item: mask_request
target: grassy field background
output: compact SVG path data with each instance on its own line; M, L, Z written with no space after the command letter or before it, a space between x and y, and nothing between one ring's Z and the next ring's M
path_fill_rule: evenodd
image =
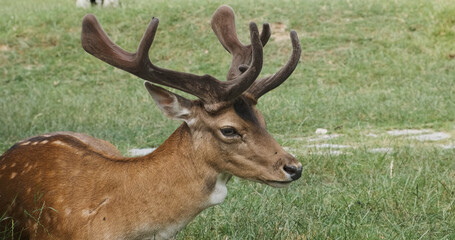
M297 155L305 167L302 179L286 189L275 189L236 178L228 185L229 194L225 202L202 213L178 235L177 239L455 239L455 151L452 147L455 141L455 6L452 0L425 1L421 0L366 0L244 1L224 1L236 10L238 32L242 41L248 42L248 25L250 21L270 23L274 34L264 50L265 61L262 75L274 73L286 62L291 50L290 41L282 37L293 28L299 35L303 51L300 64L295 72L284 85L261 98L259 107L268 121L269 130L279 142ZM17 141L30 136L55 131L71 131L82 132L110 141L125 153L131 148L156 147L181 123L166 119L159 111L145 90L141 80L101 62L83 51L80 42L81 20L86 13L94 13L113 40L128 51L134 51L152 15L160 19L160 26L150 55L153 62L162 67L199 74L207 73L224 79L231 59L211 31L210 18L214 10L223 3L216 1L156 1L136 0L124 1L118 9L76 9L74 0L17 1L2 1L0 27L0 152L4 152ZM417 141L404 136L392 136L386 132L395 129L429 129L452 136L439 141ZM308 145L317 143L350 146L349 150L334 153L331 149L316 149ZM333 139L314 140L316 128L325 128ZM371 152L372 148L391 149L387 151Z

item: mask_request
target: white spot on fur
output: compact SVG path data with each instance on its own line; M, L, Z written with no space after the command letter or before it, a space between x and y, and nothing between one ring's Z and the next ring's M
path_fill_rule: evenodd
M10 179L14 179L17 175L17 172L12 172L10 176Z
M28 168L25 169L25 173L29 172L33 167L31 166L33 165L29 165Z
M159 231L150 239L170 239L174 237L177 233L180 230L188 224L189 220L185 221L170 225L161 231Z
M128 150L128 154L131 156L143 156L149 154L155 150L157 149L155 148L146 148L142 149L132 149Z
M13 163L9 166L12 168L16 166L16 163Z
M225 199L227 195L227 188L226 186L227 182L231 176L232 175L225 173L223 173L218 175L216 183L213 192L210 194L209 199L208 205L211 206L221 204Z
M67 216L71 214L72 210L69 208L65 208L65 215Z
M82 217L89 217L90 215L90 210L86 209L81 211L83 212L81 213Z
M45 144L49 142L49 140L45 140L41 142L39 143L41 144Z
M33 142L32 145L36 145L40 142Z
M86 209L82 210L82 214L80 214L84 217L88 217L97 213L99 209L108 203L109 203L109 198L107 198L103 200L99 203L99 205L94 208L90 209Z
M157 231L157 226L146 223L139 226L134 229L134 232L138 235L134 235L130 238L135 239L150 239L157 240L174 239L177 232L187 225L191 219L185 219L178 222L174 222L165 224L159 227ZM106 235L105 235L105 239L112 239Z
M66 146L68 145L63 142L59 140L57 140L50 143L53 144L62 146Z
M26 142L22 143L19 145L24 146L30 144L30 141L28 141Z

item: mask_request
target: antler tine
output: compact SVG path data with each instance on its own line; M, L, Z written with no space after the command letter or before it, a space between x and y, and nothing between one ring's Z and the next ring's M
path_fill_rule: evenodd
M261 43L257 26L254 22L251 22L250 25L251 51L251 64L246 71L236 78L232 80L224 83L227 83L231 86L230 89L231 94L227 95L228 99L232 99L240 95L252 85L258 76L262 69L263 59L263 48ZM246 89L242 90L244 86L248 86ZM240 84L230 84L228 83L236 83L236 82Z
M264 47L267 43L269 39L271 36L271 32L270 25L268 23L264 23L263 26L261 33L261 38L262 46Z
M235 20L235 15L233 10L230 6L224 5L218 8L214 13L211 20L211 25L214 32L221 43L226 50L232 54L235 54L240 51L241 52L245 46L239 41L236 31Z
M230 6L226 5L222 5L213 14L211 22L212 28L219 40L223 46L228 52L233 53L239 50L246 50L244 49L250 45L243 45L239 40L236 32L235 19L235 14L233 10ZM268 23L264 23L263 28L260 35L262 46L266 45L271 35L270 27Z
M215 110L216 106L221 106L223 102L227 102L236 98L249 88L261 71L262 65L262 46L259 37L257 27L253 22L250 26L253 56L249 69L241 75L235 81L225 82L220 81L209 75L198 76L193 74L174 71L158 67L152 64L149 58L148 53L155 36L159 21L157 18L153 18L148 27L140 43L136 53L130 53L124 50L111 41L104 31L94 15L90 14L84 17L82 27L82 47L89 53L109 64L133 74L145 80L177 89L193 95L201 99L208 110Z
M268 77L255 81L252 85L247 91L246 93L252 97L256 101L263 95L269 91L279 86L290 76L297 66L300 58L301 52L301 48L297 34L293 29L290 34L293 50L291 55L287 63L276 73Z
M89 14L84 17L82 25L82 31L81 38L82 46L84 50L98 58L103 61L129 72L133 72L134 64L130 64L135 61L135 55L125 51L113 43L105 33L94 15Z
M212 29L222 45L232 56L232 62L227 76L227 80L231 80L236 78L246 70L251 59L251 54L252 48L251 44L247 45L242 44L238 38L236 31L235 20L235 14L233 10L230 6L224 5L218 8L213 14L211 22ZM264 22L262 31L260 35L260 40L263 46L265 46L271 35L270 26Z

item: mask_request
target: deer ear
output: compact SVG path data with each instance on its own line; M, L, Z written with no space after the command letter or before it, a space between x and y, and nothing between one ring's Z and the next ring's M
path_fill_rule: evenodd
M152 97L162 112L167 116L172 119L183 120L188 123L192 117L192 102L185 98L171 92L163 88L157 86L149 82L145 82L144 84L149 93Z

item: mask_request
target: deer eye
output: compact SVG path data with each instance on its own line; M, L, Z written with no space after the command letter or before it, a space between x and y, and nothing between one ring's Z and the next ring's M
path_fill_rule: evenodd
M221 133L226 137L235 137L240 136L240 135L235 128L231 127L225 127L220 129Z

